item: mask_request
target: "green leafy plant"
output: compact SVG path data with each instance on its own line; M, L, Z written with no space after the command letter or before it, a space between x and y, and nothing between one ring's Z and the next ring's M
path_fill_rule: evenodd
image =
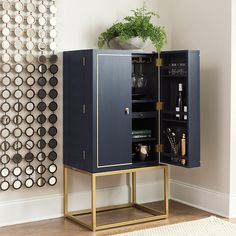
M123 22L118 22L113 24L112 26L102 33L100 35L98 39L98 47L101 48L106 44L109 44L109 41L115 37L119 37L122 43L124 43L131 38L136 37L140 37L144 41L150 39L152 43L159 53L163 47L167 42L167 37L165 32L164 27L155 25L151 22L152 17L159 18L159 15L153 12L148 11L144 2L142 9L141 7L135 10L131 10L133 13L133 15L124 17Z

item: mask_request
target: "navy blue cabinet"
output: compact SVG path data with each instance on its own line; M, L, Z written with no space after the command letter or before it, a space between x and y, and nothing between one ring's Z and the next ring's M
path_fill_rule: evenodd
M158 60L158 55L154 53L144 53L119 50L80 50L78 51L69 51L63 53L63 142L63 161L65 165L93 172L106 171L156 165L163 163L172 164L187 167L198 167L200 162L199 125L199 52L195 51L162 52ZM185 165L181 164L181 153L173 154L169 140L164 134L167 128L176 133L176 142L180 143L180 135L185 132L186 138L186 144ZM187 111L182 113L186 119L180 120L176 119L176 115L181 114L175 108L179 82L184 88L184 95Z

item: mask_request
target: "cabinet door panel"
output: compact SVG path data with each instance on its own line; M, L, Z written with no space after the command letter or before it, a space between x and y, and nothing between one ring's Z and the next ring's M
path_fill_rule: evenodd
M97 57L97 167L100 167L126 165L130 164L132 160L131 153L131 99L131 56L128 54L98 54ZM125 111L126 107L130 112Z

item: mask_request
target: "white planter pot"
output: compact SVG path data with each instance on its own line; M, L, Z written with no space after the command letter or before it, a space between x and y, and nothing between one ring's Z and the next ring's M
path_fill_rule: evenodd
M119 37L116 37L111 40L110 40L108 44L109 48L114 49L120 49L133 50L144 49L147 41L143 41L142 39L138 37L134 37L128 40L124 43L120 41Z

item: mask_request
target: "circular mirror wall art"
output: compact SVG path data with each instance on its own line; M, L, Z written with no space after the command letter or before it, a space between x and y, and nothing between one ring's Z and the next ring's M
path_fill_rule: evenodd
M25 169L25 173L28 175L32 175L34 172L35 171L33 166L32 165L28 165Z
M51 176L48 180L48 184L52 186L54 186L57 182L57 178L55 176Z
M10 185L11 184L7 181L4 181L0 183L0 187L2 191L5 191L9 189Z
M37 159L39 162L43 162L46 158L46 154L43 152L41 152L37 154Z
M58 56L54 54L52 55L51 55L49 59L50 63L56 63L58 59Z
M50 120L48 121L52 124L55 124L57 121L57 116L55 114L51 114L53 115L50 115L48 119Z
M44 99L47 95L46 91L44 89L40 89L38 92L38 94L37 94L40 99Z
M3 91L2 89L1 95L3 99L7 99L10 98L11 94L10 90L6 89L4 89Z
M57 153L55 151L51 151L48 156L49 160L51 161L55 161L57 158Z
M48 171L52 174L56 172L57 170L57 166L55 164L51 164L48 168Z
M33 73L35 70L35 66L32 64L28 64L26 68L26 71L29 73Z
M53 126L49 128L48 133L50 136L54 137L57 133L57 128L54 126Z
M35 95L35 91L31 89L28 89L26 92L26 97L30 99L32 99Z
M4 178L5 178L10 174L10 170L7 168L5 167L0 170L0 175Z
M42 86L42 87L46 85L47 81L45 77L41 76L42 77L39 77L38 81L38 85Z
M34 116L32 114L28 114L30 115L27 115L25 119L26 123L30 125L33 124L33 123L35 120Z
M30 188L33 187L34 183L33 179L31 178L29 178L25 180L25 186L26 188Z
M33 86L35 83L35 78L31 76L29 76L26 80L27 85L29 86Z
M17 177L21 175L22 171L22 169L21 168L17 166L17 168L16 166L13 170L13 174Z
M15 153L12 159L15 164L19 164L22 160L22 156L21 155L17 153L16 155Z
M58 171L56 162L57 158L57 149L60 148L58 144L57 137L58 129L57 125L58 115L57 111L60 104L58 101L59 94L57 88L60 69L58 65L59 60L56 51L57 44L56 41L57 34L56 27L57 19L56 15L57 11L55 0L51 1L45 0L29 0L25 1L17 0L13 1L7 0L2 0L0 10L0 16L2 24L0 31L1 35L0 40L1 53L0 58L1 62L0 69L0 80L2 87L0 94L0 121L1 125L0 130L0 148L1 152L0 157L0 191L17 190L22 188L29 189L33 187L54 186L57 182L56 172Z
M42 102L40 102L39 104L38 102L37 108L39 111L44 112L45 111L47 106L46 107L46 103Z
M5 139L9 137L10 135L10 130L7 128L3 128L1 131L1 136Z
M44 149L46 146L46 141L44 139L40 139L37 143L37 147L40 149Z
M39 127L37 131L38 136L42 137L46 135L46 129L43 127Z
M17 76L14 81L14 82L16 86L21 86L23 83L23 79L19 76Z
M0 158L0 162L4 165L8 164L10 160L10 156L6 154L3 154Z
M41 63L46 63L47 59L46 56L42 55L41 54L38 58L38 62Z
M34 129L32 127L28 127L27 129L26 127L25 133L27 137L32 137L34 134Z
M34 60L34 56L31 54L27 54L26 56L26 60L28 63L32 63Z
M34 159L34 155L33 154L29 152L29 154L28 152L25 156L25 161L28 162L32 162ZM34 170L33 166L32 169Z
M2 56L2 60L4 63L8 63L10 60L10 55L7 53L3 53Z
M2 8L7 11L11 9L11 3L7 1L3 1L2 4Z
M6 126L7 125L9 124L11 120L9 116L7 115L3 115L1 119L1 123Z
M12 144L14 145L12 146L14 150L18 152L20 150L21 150L23 145L21 141L16 141Z
M10 77L6 76L5 75L2 79L2 82L3 86L9 86L11 82L11 81Z
M6 63L2 65L2 71L5 73L9 73L11 69L11 65L7 63Z
M15 117L14 115L13 122L15 125L20 125L22 123L23 119L21 115L16 115Z
M43 187L45 185L46 181L44 177L40 177L40 179L39 177L36 183L39 187Z
M18 179L14 181L12 187L13 185L14 190L15 188L16 190L21 188L22 186L22 182Z
M19 28L21 27L17 27L14 29L14 33L16 37L22 37L23 35L23 31L24 33L23 29Z

